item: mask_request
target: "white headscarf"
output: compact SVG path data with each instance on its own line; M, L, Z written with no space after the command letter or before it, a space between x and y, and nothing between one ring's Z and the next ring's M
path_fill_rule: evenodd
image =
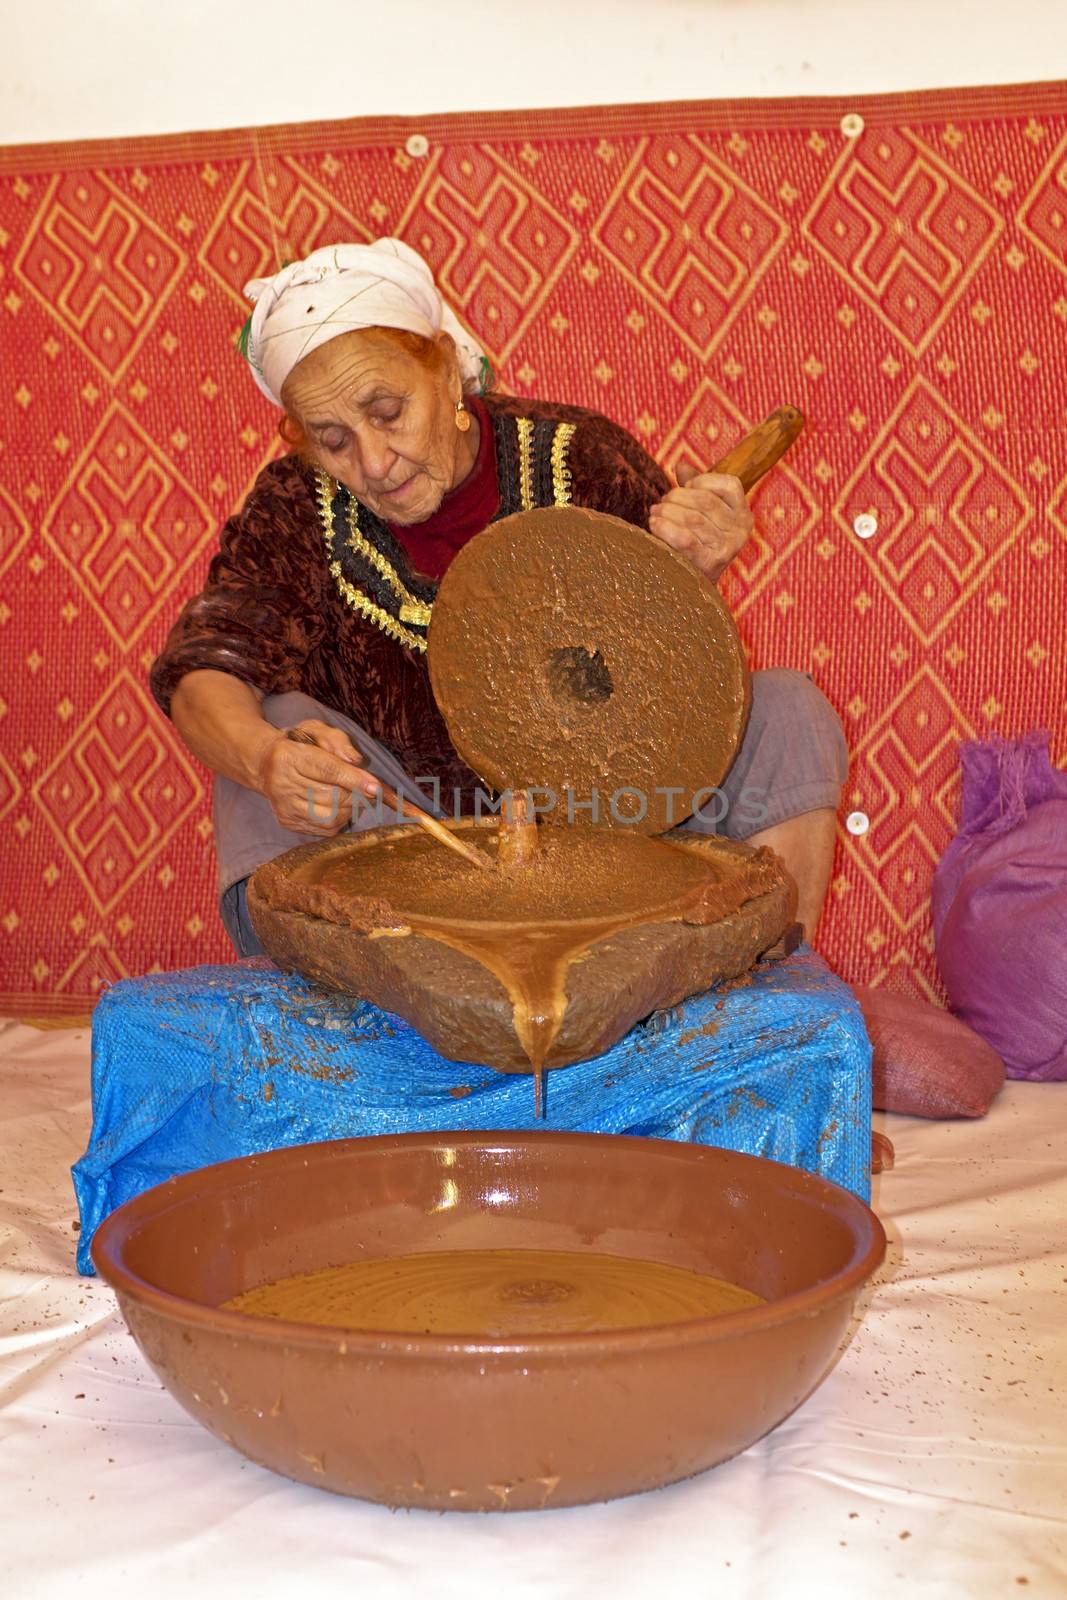
M255 303L244 352L260 390L279 407L282 385L300 359L342 333L374 326L393 327L432 338L445 331L454 339L464 387L481 377L485 352L443 300L425 260L398 238L382 238L369 245L349 244L320 248L301 261L290 264L270 278L253 279L244 286L244 295Z

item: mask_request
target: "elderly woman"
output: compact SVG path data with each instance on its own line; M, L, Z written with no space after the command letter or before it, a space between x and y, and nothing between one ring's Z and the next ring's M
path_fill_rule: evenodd
M712 473L681 476L677 487L622 428L584 408L480 393L489 363L443 300L423 259L397 239L373 243L326 248L245 289L255 303L244 350L259 388L285 412L280 430L292 451L263 470L242 510L225 525L203 592L184 607L151 673L152 690L189 749L215 773L214 812L222 917L239 954L259 950L245 910L245 882L256 866L300 842L381 820L371 805L382 781L429 810L427 785L449 799L445 812L472 812L478 780L454 751L430 691L425 637L438 582L461 545L497 518L538 506L572 504L614 514L666 541L714 582L748 539L753 520L738 480ZM839 720L806 675L775 670L753 674L751 720L716 809L685 824L774 847L798 882L800 919L812 933L826 892L846 756ZM284 737L294 725L312 733L319 748Z

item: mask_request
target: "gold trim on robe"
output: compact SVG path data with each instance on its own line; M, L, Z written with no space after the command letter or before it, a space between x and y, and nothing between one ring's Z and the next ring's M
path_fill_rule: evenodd
M371 566L383 578L400 602L396 618L364 591L346 579L334 544L338 534L332 505L340 486L336 480L319 468L315 469L316 496L327 554L329 570L345 603L398 643L413 651L426 652L427 640L410 628L428 629L432 615L432 605L419 600L403 583L391 561L360 531L357 500L348 492L346 545ZM567 454L577 426L570 423L559 423L553 433L549 460L554 505L565 506L571 503L571 474ZM536 425L530 418L515 418L518 446L521 510L535 509L533 449Z
M315 472L318 506L323 529L330 571L345 602L395 641L410 649L425 653L427 641L403 625L407 622L424 627L428 626L432 608L419 601L404 585L390 562L360 533L355 498L350 496L347 520L349 527L347 546L365 559L383 576L400 601L399 621L368 595L345 578L334 544L337 533L332 502L338 488L337 482L319 468Z
M571 474L568 459L568 454L570 443L576 430L576 424L562 423L555 429L550 457L554 502L555 506L565 506L571 503Z
M535 424L529 418L516 418L516 425L518 439L521 510L525 512L534 508L533 487L533 469L532 448Z

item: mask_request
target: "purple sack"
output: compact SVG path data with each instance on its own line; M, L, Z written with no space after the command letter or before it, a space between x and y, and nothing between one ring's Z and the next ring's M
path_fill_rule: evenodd
M962 801L960 829L933 875L933 914L937 958L952 1009L995 1048L1011 1077L1045 1081L1067 1079L1067 775L1051 767L1048 732L1036 731L1014 741L995 739L961 745Z

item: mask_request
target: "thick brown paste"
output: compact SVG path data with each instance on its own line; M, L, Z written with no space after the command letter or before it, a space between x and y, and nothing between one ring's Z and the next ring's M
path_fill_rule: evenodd
M604 1331L672 1323L722 1315L764 1303L758 1295L727 1281L676 1266L593 1253L528 1249L488 1249L435 1252L360 1261L289 1277L252 1288L224 1303L227 1309L292 1321L363 1331L505 1337Z

